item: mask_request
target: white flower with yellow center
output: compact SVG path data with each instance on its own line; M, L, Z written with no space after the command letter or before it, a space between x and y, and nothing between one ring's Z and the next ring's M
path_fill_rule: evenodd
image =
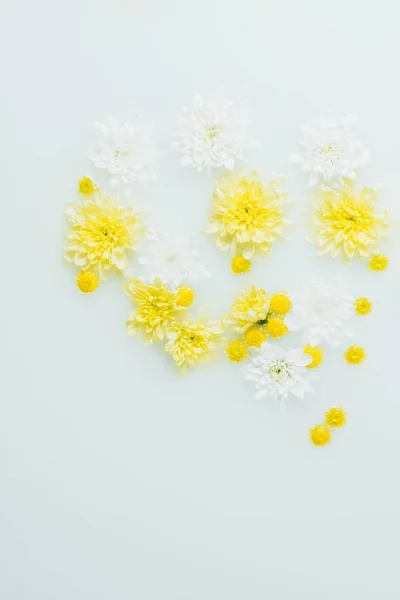
M111 184L116 185L120 183L129 184L138 181L148 181L156 179L152 164L155 157L155 137L154 128L146 125L141 117L134 119L130 113L125 121L119 121L114 118L109 118L104 122L93 123L99 135L92 159L96 167L107 170L111 175Z
M244 367L245 379L254 383L256 388L255 399L260 399L267 395L274 399L279 403L291 394L297 397L302 398L306 392L312 391L310 382L314 379L314 375L307 370L307 366L312 360L310 356L306 355L302 349L285 350L281 348L264 343L260 348L252 351L252 360Z
M290 156L292 161L301 165L302 170L309 174L309 184L314 185L319 182L332 183L342 182L344 178L355 178L357 169L365 164L369 157L369 153L365 147L357 138L356 134L357 116L349 114L342 118L336 118L331 112L301 128L302 136L299 142L301 153Z
M351 320L354 316L354 298L350 295L344 294L338 284L331 286L321 282L313 282L302 286L292 297L292 311L285 317L285 322L290 331L303 331L303 342L313 347L323 343L336 347L348 336L352 334Z
M241 104L226 99L220 94L209 94L205 99L196 94L193 107L183 107L183 115L180 120L179 127L174 136L173 147L182 153L181 165L191 165L198 170L224 167L231 170L235 167L235 161L242 160L244 151L254 144L248 136L249 121L245 117Z
M210 275L200 262L198 253L193 247L190 239L182 238L176 235L160 234L160 235L153 233L149 238L148 242L144 247L138 258L139 262L145 266L146 270L146 275L151 282L156 278L158 278L171 289L175 290L184 282L194 283Z

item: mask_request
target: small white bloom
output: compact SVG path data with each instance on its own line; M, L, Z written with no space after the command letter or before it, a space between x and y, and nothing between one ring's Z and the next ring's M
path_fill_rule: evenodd
M111 184L116 185L120 183L130 184L136 181L147 181L156 179L152 166L155 155L155 137L154 128L146 125L140 116L134 121L130 113L125 121L119 121L114 118L109 118L103 123L99 122L93 123L99 134L94 154L91 158L96 167L107 170L111 175Z
M217 168L224 167L229 170L235 169L235 160L242 160L244 151L253 145L252 141L248 137L248 127L250 122L245 118L241 104L226 99L221 95L214 95L210 94L204 99L197 95L195 96L193 108L184 107L178 130L175 135L176 140L173 144L174 148L180 151L183 155L181 165L191 165L199 171L208 168Z
M267 395L281 403L289 394L302 398L305 392L311 391L311 386L310 382L314 379L314 374L305 368L312 362L311 356L305 354L302 349L285 350L276 346L265 343L258 349L254 350L252 360L244 367L245 377L246 380L254 382L256 390L255 398L260 399Z
M352 329L349 322L354 315L354 298L342 292L339 285L331 286L321 282L314 282L310 284L303 284L302 288L292 297L292 310L285 318L285 322L290 331L302 331L304 337L303 341L313 346L324 343L334 347L340 345L344 338L352 334Z
M176 289L184 282L195 282L205 277L209 277L209 274L200 262L198 254L192 245L191 240L165 234L158 235L153 233L144 249L139 255L138 259L141 264L145 266L148 278L150 282L157 278L172 289Z
M300 154L291 155L291 160L301 165L303 171L309 173L309 184L313 185L320 182L325 182L333 183L342 182L344 178L355 178L357 169L366 163L369 157L369 152L356 136L357 117L350 114L341 119L337 118L331 113L328 114L301 128L302 136L299 142L302 149Z

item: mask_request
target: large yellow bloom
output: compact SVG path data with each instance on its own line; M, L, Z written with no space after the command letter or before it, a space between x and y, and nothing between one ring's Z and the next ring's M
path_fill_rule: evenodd
M221 336L223 329L220 322L209 322L202 318L196 319L188 318L182 322L175 322L167 329L167 336L168 340L165 346L165 350L172 356L176 364L180 367L180 371L183 375L187 369L197 363L210 358L216 354L217 342L221 340Z
M100 190L96 190L94 193L73 204L67 205L66 210L67 218L70 225L70 230L67 235L67 244L65 250L65 259L84 270L96 270L102 279L110 269L114 269L120 272L127 268L127 258L126 251L135 249L138 235L145 229L142 220L134 211L132 207L124 208L118 206L116 200L103 194Z
M377 194L375 190L364 187L357 191L354 181L345 179L342 187L337 190L325 188L320 188L316 193L316 209L312 219L316 229L316 244L320 249L320 253L329 253L333 257L342 254L346 261L356 255L361 258L370 256L376 252L380 238L389 236L389 220L387 212L376 208Z
M231 312L227 322L233 325L238 332L243 332L250 326L256 323L265 324L270 304L270 299L265 290L252 286L250 290L242 292L242 293L233 305Z
M128 281L125 287L125 291L131 298L133 302L137 307L129 313L127 324L128 335L142 334L146 343L150 343L164 339L166 330L178 316L181 313L186 311L186 308L180 305L178 295L172 292L158 278L151 284L147 284L137 278Z
M278 237L282 237L282 229L287 222L283 216L283 208L288 196L279 189L280 179L272 180L265 184L260 181L258 171L251 171L248 175L236 174L228 174L217 182L217 189L213 196L213 207L211 216L205 232L217 234L217 245L220 250L226 250L230 248L233 254L241 254L245 260L251 259L256 252L267 253L270 249L271 245Z

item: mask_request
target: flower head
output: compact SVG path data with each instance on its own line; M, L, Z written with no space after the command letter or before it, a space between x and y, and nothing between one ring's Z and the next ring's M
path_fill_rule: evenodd
M94 292L97 288L99 284L99 280L97 276L89 271L80 271L77 276L76 280L78 288L81 292L86 293L90 293Z
M180 287L177 291L177 303L179 306L188 307L192 304L195 295L193 290L191 288L187 287Z
M216 321L207 321L201 318L195 319L188 317L185 321L172 323L167 330L167 342L164 349L171 355L179 367L182 374L190 367L201 361L211 358L216 353L217 347L217 342L221 340L221 335L223 331L221 323Z
M261 325L256 324L249 327L245 332L244 336L246 345L250 347L261 347L262 343L267 340L268 336L263 330Z
M198 170L224 167L230 171L234 168L236 160L242 160L244 151L253 145L252 140L248 138L248 127L250 123L245 118L242 106L238 103L227 100L221 95L210 95L204 99L197 95L195 96L193 108L184 107L178 130L175 135L173 147L182 153L181 165L191 165Z
M365 315L369 314L372 310L372 304L368 298L364 297L360 297L355 300L355 310L358 315Z
M146 267L147 277L150 282L158 278L172 289L176 290L183 282L196 282L204 278L209 276L209 274L200 262L197 251L193 247L190 239L183 238L166 234L157 235L159 234L152 233L147 244L139 254L138 261Z
M129 335L142 334L146 343L156 342L164 339L165 335L167 329L186 308L178 304L178 297L157 279L151 284L147 284L137 278L128 281L125 287L125 291L131 298L136 308L129 313L127 324L127 330Z
M226 348L225 352L228 358L232 362L240 362L246 359L248 355L248 351L244 344L242 340L233 340Z
M332 408L326 413L325 418L326 416L325 423L330 427L336 427L338 428L343 426L346 422L346 418L344 410L341 408Z
M349 322L354 315L354 298L343 293L338 285L330 286L321 282L314 282L303 286L293 297L293 310L284 318L290 331L303 331L304 342L314 346L325 342L332 346L338 346L346 335L351 335L352 331Z
M344 355L346 360L349 364L354 364L354 365L362 363L366 356L366 354L364 348L360 347L361 346L355 344L351 346L350 346Z
M331 439L331 433L329 429L326 425L316 425L314 428L310 429L310 438L314 445L319 446L323 446L327 444Z
M244 367L245 379L255 383L256 391L255 399L260 399L267 394L271 397L279 401L283 400L290 394L302 398L305 392L311 391L310 382L314 377L306 368L311 359L305 355L302 349L290 350L286 351L278 347L267 344L263 344L260 348L253 351L254 355L249 364Z
M270 307L270 311L275 314L284 315L288 313L291 309L291 302L287 294L282 293L278 293L271 297Z
M306 366L308 369L317 368L315 367L319 366L323 359L323 354L320 348L316 346L313 347L309 345L306 345L304 349L304 353L312 357L312 362Z
M240 274L251 271L251 262L247 260L240 254L233 258L231 265L232 271L235 274Z
M357 139L355 128L358 119L352 114L340 119L329 113L302 128L302 137L299 142L301 147L301 154L291 156L292 161L301 165L302 170L309 174L309 184L314 186L318 181L335 183L346 178L355 178L356 170L367 162L369 154L363 144Z
M389 264L389 260L385 255L381 254L374 254L371 259L369 263L369 267L371 270L381 272L386 270Z
M265 290L252 286L250 290L242 292L242 293L233 305L229 319L229 323L233 324L237 332L244 332L248 327L261 321L265 323L269 308L270 299Z
M289 331L282 318L273 316L268 318L266 325L266 332L274 338L276 339L286 335Z
M379 240L383 237L389 237L389 219L386 211L378 210L376 206L377 194L375 190L363 187L358 192L353 181L346 179L340 189L321 188L317 190L316 197L315 212L313 218L313 223L316 228L316 242L320 254L328 253L333 257L341 255L346 261L355 256L362 258L370 256L376 251Z
M111 184L115 185L119 183L130 184L137 181L145 181L154 180L155 176L152 165L155 156L154 129L144 124L143 120L140 116L134 121L130 113L125 121L119 121L114 118L109 118L103 123L97 121L94 125L99 135L98 140L92 160L97 168L108 170L111 175Z
M267 253L276 239L283 237L282 231L288 221L284 219L283 207L287 200L287 195L282 192L279 186L282 179L272 180L266 184L260 182L258 171L253 171L246 175L235 173L229 174L217 182L217 188L213 196L213 206L209 222L205 229L206 233L217 234L217 247L221 250L230 249L233 254L240 254L247 260L251 260L256 252Z
M85 196L87 196L93 194L96 189L96 187L92 180L89 177L85 176L81 178L78 184L78 189L81 194Z
M96 190L90 197L83 197L82 201L74 204L67 205L66 210L67 218L70 225L70 230L67 235L67 243L65 256L66 260L85 270L96 270L102 279L109 270L123 271L127 266L128 261L126 252L135 250L138 236L145 230L142 220L132 207L126 208L119 207L115 199L104 195L100 190Z

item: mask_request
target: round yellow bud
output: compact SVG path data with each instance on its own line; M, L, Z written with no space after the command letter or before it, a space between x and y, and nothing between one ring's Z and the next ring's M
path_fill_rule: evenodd
M389 260L385 255L381 254L374 254L369 263L369 268L374 271L378 271L381 272L386 270L389 264Z
M267 320L266 329L267 333L271 335L274 338L279 338L287 334L289 330L284 323L284 321L279 317L272 317Z
M233 273L238 274L244 273L245 272L249 272L251 269L251 262L247 260L241 255L238 255L233 258L231 266Z
M194 293L192 289L188 287L182 287L178 289L177 294L178 299L177 300L177 304L180 306L187 307L191 305L194 299Z
M267 339L267 336L263 330L257 325L253 325L246 330L245 335L245 341L247 346L254 347L261 347L262 343Z
M280 315L284 315L288 313L291 309L291 302L288 296L284 293L280 293L272 296L270 303L270 311Z
M310 438L314 445L319 446L324 446L329 442L331 438L331 434L329 428L325 425L316 425L314 428L310 429Z
M346 418L344 410L341 408L332 408L326 413L325 418L326 416L325 422L328 426L333 427L342 427L346 422Z
M248 355L248 351L241 340L233 340L228 346L225 351L228 358L231 362L240 362L246 359Z
M349 347L349 348L344 355L346 360L350 364L360 364L365 359L366 355L364 348L361 347L355 344Z
M76 280L77 286L81 292L86 293L91 293L95 291L99 285L99 281L98 277L94 274L88 271L81 271L77 276Z
M85 196L93 194L96 188L93 182L90 178L85 176L79 181L78 188L80 193Z

